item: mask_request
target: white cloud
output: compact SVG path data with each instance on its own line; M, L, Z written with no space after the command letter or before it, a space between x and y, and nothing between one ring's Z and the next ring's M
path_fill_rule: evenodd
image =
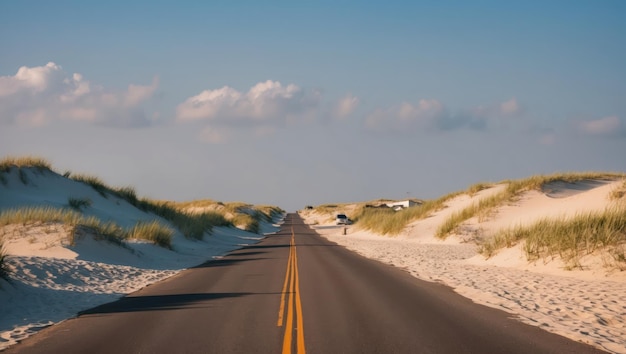
M360 101L359 101L358 97L352 95L352 94L348 94L340 99L335 105L333 109L333 116L340 118L345 118L351 115L357 107Z
M308 92L293 84L283 86L280 82L268 80L256 84L246 92L241 92L228 86L217 89L203 91L197 95L190 97L177 107L176 116L178 121L203 121L209 126L206 131L211 131L212 139L203 139L212 142L223 142L227 137L220 139L216 138L225 127L238 127L240 131L251 127L254 135L262 136L274 131L274 127L310 119L315 116L320 105L321 95L315 91Z
M145 114L143 105L153 96L158 86L158 78L149 85L129 85L126 91L109 91L84 79L81 74L75 73L70 76L57 64L50 62L44 66L34 67L21 67L14 76L0 76L0 123L15 123L33 126L41 126L56 121L66 120L91 122L99 124L115 126L140 126L150 124L152 119Z
M598 119L593 120L581 121L577 123L577 127L579 131L585 134L599 136L605 136L618 135L624 131L624 125L621 120L617 116L613 115Z
M400 105L383 110L379 109L373 112L366 117L365 124L366 128L373 131L390 132L409 132L416 129L425 128L427 129L436 127L438 122L447 115L445 107L440 101L433 99L422 99L415 105L405 102Z
M206 90L195 96L189 98L177 107L177 119L181 121L192 120L204 120L215 121L238 120L252 122L285 121L287 119L317 108L320 98L318 93L307 93L297 86L292 84L284 86L279 82L269 80L257 84L244 93L227 86L213 90Z

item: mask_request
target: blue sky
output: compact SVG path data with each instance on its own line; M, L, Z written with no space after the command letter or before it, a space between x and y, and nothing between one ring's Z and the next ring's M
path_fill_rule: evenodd
M371 200L377 198L433 198L480 181L492 181L560 171L626 171L626 3L622 1L427 1L362 3L354 1L281 2L176 2L156 1L112 2L44 1L2 1L0 7L0 154L34 154L48 158L57 169L96 174L112 185L133 185L140 194L156 198L183 200L202 198L276 204L291 211L308 204Z

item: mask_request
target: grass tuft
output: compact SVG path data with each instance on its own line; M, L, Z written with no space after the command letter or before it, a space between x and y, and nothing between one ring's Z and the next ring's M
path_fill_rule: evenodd
M254 216L247 214L236 214L231 221L235 226L249 232L255 233L259 233L260 229L260 225L258 220Z
M462 193L463 192L455 192L443 196L435 200L424 201L419 205L397 211L387 207L368 207L368 205L364 205L353 215L348 215L359 227L370 230L383 235L397 235L411 222L428 217L432 213L445 207L446 202Z
M626 196L626 179L625 179L622 184L615 189L610 193L609 198L612 200L618 200Z
M52 169L50 163L46 160L42 158L33 156L16 157L8 156L0 160L0 173L9 172L12 167L20 168L27 167L31 167L36 168L39 172L46 170L51 171Z
M506 190L489 198L485 198L458 212L453 214L441 224L436 233L437 238L444 239L453 232L465 221L475 216L486 215L498 206L504 203L515 200L521 193L530 190L541 190L544 185L550 183L559 181L569 183L573 183L586 180L613 180L624 177L623 173L584 172L582 173L562 173L558 174L534 176L524 179L500 182L508 184Z
M493 256L500 249L513 246L522 240L526 241L523 248L528 260L534 260L559 255L568 267L581 267L580 258L597 250L605 249L614 256L616 262L621 263L621 267L626 266L626 258L624 254L624 247L626 243L626 206L621 206L610 208L603 212L595 213L580 214L570 218L543 219L532 225L524 227L520 226L500 231L491 239L481 245L480 252L487 257Z
M4 247L3 241L4 240L0 239L0 278L9 281L10 279L10 275L11 271L7 263L7 256L5 252Z
M35 223L62 223L72 227L71 231L68 236L69 245L76 245L76 239L86 234L90 234L99 240L104 240L121 246L125 246L123 241L129 238L144 239L154 242L160 246L171 248L171 238L173 234L172 229L155 221L153 222L140 222L129 230L123 228L114 222L110 221L104 222L94 216L86 217L76 211L69 209L60 209L49 207L31 207L27 208L13 209L3 211L0 215L0 226L12 224L20 224L25 225Z
M168 226L156 221L151 221L149 222L138 222L128 233L128 238L133 239L140 239L152 241L159 246L170 249L172 248L171 242L174 235L175 231Z
M88 198L77 198L69 197L68 200L68 205L73 209L77 211L81 211L83 209L81 208L86 208L92 205L92 201Z
M102 197L107 198L107 193L111 193L111 188L107 187L103 181L99 178L95 176L92 176L84 174L75 174L70 177L75 181L84 183L91 186L95 190L99 193Z

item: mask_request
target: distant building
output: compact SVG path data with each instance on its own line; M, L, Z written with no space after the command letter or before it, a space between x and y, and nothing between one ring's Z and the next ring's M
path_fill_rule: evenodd
M419 205L419 203L413 200L404 200L406 201L401 201L395 202L385 203L386 206L393 209L397 211L400 210L414 206Z

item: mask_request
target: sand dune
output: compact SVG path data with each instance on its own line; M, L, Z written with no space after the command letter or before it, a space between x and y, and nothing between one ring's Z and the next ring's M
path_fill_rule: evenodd
M503 205L486 218L472 218L462 225L461 232L442 241L434 237L438 226L448 216L506 187L499 185L471 196L461 195L449 201L446 208L432 214L428 218L411 223L396 237L382 236L350 226L347 235L342 235L343 227L334 226L326 221L329 217L312 212L302 212L308 223L322 235L363 255L402 268L419 278L444 283L475 302L510 312L524 322L575 340L591 344L613 353L626 353L626 272L605 268L600 253L583 257L584 269L567 270L558 258L528 262L522 252L520 245L502 251L489 260L477 253L477 245L471 242L477 232L488 236L500 229L522 224L530 224L544 217L566 217L586 212L602 211L613 203L608 197L612 190L622 185L623 181L609 182L584 181L579 183L552 183L543 191L527 191L514 203Z
M261 234L255 234L234 228L220 227L214 228L212 234L201 240L186 239L180 232L176 232L172 241L172 250L163 248L146 241L130 240L122 247L94 239L93 235L86 234L79 236L72 246L69 241L70 227L59 223L36 223L25 225L8 225L0 228L8 263L12 270L10 283L0 278L0 350L18 342L41 329L74 316L80 311L111 301L175 274L186 268L200 264L213 257L219 257L230 251L259 241L265 234L277 231L279 226L261 222ZM93 204L83 211L84 215L115 221L119 225L127 227L139 221L159 220L168 223L164 219L136 208L124 200L111 195L104 197L89 186L69 179L52 172L24 168L21 179L16 170L4 175L7 183L0 183L0 211L11 208L33 206L67 207L69 197L89 198Z

